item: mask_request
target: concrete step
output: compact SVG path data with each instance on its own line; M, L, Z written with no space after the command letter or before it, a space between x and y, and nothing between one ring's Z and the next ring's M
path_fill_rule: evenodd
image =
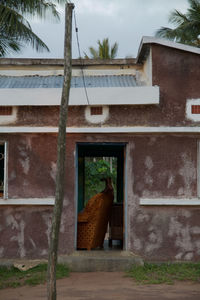
M58 262L68 265L72 272L87 272L102 271L107 272L122 271L126 271L130 269L135 265L143 265L144 263L142 258L133 254L133 253L125 251L100 251L93 250L89 251L76 251L71 255L67 255L59 256Z
M67 264L72 272L86 272L103 271L107 272L120 271L126 271L135 265L144 265L143 259L139 256L135 255L131 252L123 251L113 251L99 250L101 251L95 250L89 251L76 251L70 255L63 255L58 257L58 263ZM47 263L47 259L30 260L32 259L0 259L0 266L8 266L6 267L14 266L20 269L25 271L39 264L43 263Z

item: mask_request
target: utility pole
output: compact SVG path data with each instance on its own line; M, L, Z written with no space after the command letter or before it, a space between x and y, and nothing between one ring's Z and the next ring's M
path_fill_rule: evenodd
M47 300L56 300L56 273L57 257L59 237L60 226L63 204L64 193L65 177L65 168L66 146L66 129L68 110L69 97L71 78L71 51L72 29L72 13L74 8L74 4L70 3L66 3L65 10L65 28L64 51L64 79L62 93L61 103L60 108L59 125L59 129L57 147L57 164L56 185L55 202L52 221L52 226L50 240L49 253L48 260L47 283Z

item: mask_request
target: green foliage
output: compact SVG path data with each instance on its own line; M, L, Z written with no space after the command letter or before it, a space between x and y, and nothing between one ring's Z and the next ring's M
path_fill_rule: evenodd
M86 59L91 59L89 58L96 59L113 59L116 57L118 49L118 45L116 42L111 46L110 46L108 38L104 38L102 42L99 40L97 41L98 45L98 48L96 49L92 47L89 47L90 57L85 53L84 54Z
M156 31L156 36L169 39L170 40L193 46L200 47L200 0L188 0L190 6L185 14L184 14L177 10L175 10L170 14L169 18L169 22L176 26L175 27L174 29L166 27L162 27Z
M8 267L0 267L0 289L6 288L9 287L17 287L25 285L34 285L41 284L46 282L47 264L42 264L26 271L21 271L18 269L14 267L6 268ZM68 267L64 265L59 264L57 265L56 278L58 279L66 277L70 276L69 275L69 269Z
M117 181L116 183L117 177L117 160L116 158L112 158L112 170L111 172L110 162L101 158L95 158L95 162L93 158L86 158L85 161L85 198L86 202L93 196L98 193L102 191L105 187L105 183L100 180L107 177L111 177L113 186L114 187L114 191L116 194L116 187Z
M36 51L49 50L46 44L33 32L31 27L25 16L35 16L39 17L43 19L49 15L53 16L53 18L59 19L59 15L56 9L56 6L54 2L60 3L66 1L62 0L51 1L39 0L20 0L16 1L10 0L1 0L0 5L0 58L11 52L19 52L25 44L30 44Z
M131 269L127 274L139 283L142 284L159 284L163 283L172 284L176 281L184 281L188 280L196 282L200 282L200 263L196 264L192 263L177 263L173 264L165 263L159 265L155 264L153 264L145 263L144 266L136 266Z

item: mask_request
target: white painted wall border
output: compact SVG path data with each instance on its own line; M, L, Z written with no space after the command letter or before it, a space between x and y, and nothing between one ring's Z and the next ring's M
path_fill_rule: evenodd
M91 115L91 107L96 107L94 106L86 106L85 111L85 117L88 122L92 124L99 124L103 123L102 124L108 119L109 115L109 106L101 106L102 108L102 114L98 115Z
M14 123L17 119L17 114L18 108L14 106L13 108L12 106L12 114L10 115L0 115L0 125L5 125Z
M196 198L185 198L187 199L181 198L182 199L178 198L140 198L140 205L149 206L186 206L200 206L200 199Z
M134 127L84 127L68 127L67 130L68 133L200 133L200 127L150 127L144 127L136 126Z
M154 105L152 104L159 105L159 86L137 86L135 87L129 87L87 88L87 92L90 104L91 105ZM14 88L8 89L0 89L0 105L3 106L56 106L60 105L62 89L60 88ZM69 105L78 106L84 105L88 105L86 97L84 88L71 88L70 91Z
M150 46L150 50L148 55L145 61L144 62L143 69L146 79L145 77L145 82L146 82L148 86L152 86L152 81L153 83L152 76L152 49Z
M192 105L200 105L200 98L196 99L187 99L186 104L186 115L187 119L197 122L199 122L200 120L200 114L192 114Z
M7 199L8 197L8 156L9 158L8 153L8 142L6 141L4 141L4 191L3 195L4 199Z
M197 143L197 195L200 200L200 140L198 140Z
M42 205L40 206L47 205L54 205L55 201L55 198L23 198L17 199L19 198L16 198L12 199L0 199L0 205Z
M67 133L148 133L191 133L195 134L196 133L200 133L200 128L199 126L193 127L167 127L163 126L157 127L145 127L141 126L129 127L106 127L102 127L98 126L100 127L67 127L66 130ZM46 127L48 126L39 127L23 126L25 127L17 126L0 126L0 133L58 133L58 128L56 127Z

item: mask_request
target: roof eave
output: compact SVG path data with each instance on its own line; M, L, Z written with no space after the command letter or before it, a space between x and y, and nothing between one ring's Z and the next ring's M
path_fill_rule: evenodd
M200 48L195 47L183 44L170 41L166 39L158 38L154 37L144 36L141 41L139 48L137 57L136 59L136 63L143 63L145 60L147 55L148 55L150 47L153 44L155 44L171 48L176 49L183 51L188 52L195 54L200 54Z
M51 58L53 59L33 58L0 58L0 65L22 66L36 66L40 65L57 66L64 66L64 59L57 59ZM77 59L72 59L72 66L75 67L88 66L109 65L116 65L120 66L129 65L135 65L136 63L136 59L134 58L127 58L123 59L81 59L83 60Z

